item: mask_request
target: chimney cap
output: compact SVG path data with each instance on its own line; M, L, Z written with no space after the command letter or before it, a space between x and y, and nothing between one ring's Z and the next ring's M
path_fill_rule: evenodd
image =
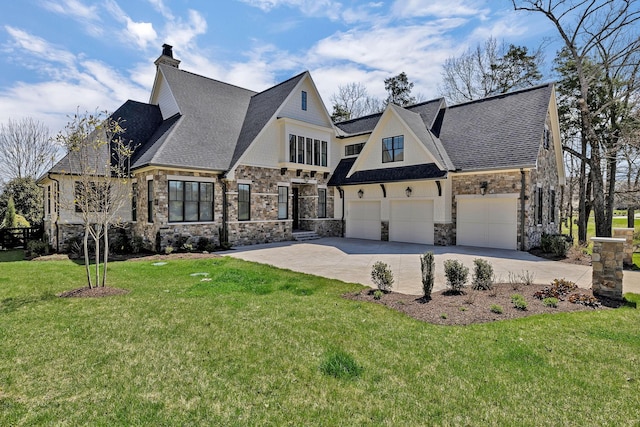
M166 43L162 45L162 54L154 63L157 67L159 64L163 64L171 66L177 69L181 61L173 57L173 53L172 48L174 47L170 45Z
M172 50L173 46L166 43L162 45L163 50L162 51L162 55L167 56L173 58L173 54Z

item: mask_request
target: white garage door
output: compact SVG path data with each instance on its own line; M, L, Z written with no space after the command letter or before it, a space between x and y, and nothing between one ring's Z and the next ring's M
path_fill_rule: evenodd
M392 241L428 244L433 244L434 240L433 201L401 200L403 201L391 201L390 208L389 235L389 240Z
M507 198L483 197L481 198L457 199L457 233L456 240L458 245L511 249L517 249L517 198Z
M351 238L357 238L375 240L381 240L380 202L371 202L356 201L347 203L346 228L345 236Z

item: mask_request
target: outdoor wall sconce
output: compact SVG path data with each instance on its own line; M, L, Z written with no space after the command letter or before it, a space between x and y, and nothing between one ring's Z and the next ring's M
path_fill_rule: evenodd
M411 187L407 187L405 191L406 196L409 197L410 197L412 193L412 189Z
M358 194L357 192L359 198L361 199L363 197L364 193L365 192L361 189L359 189Z
M480 185L480 192L483 197L486 193L488 185L488 182L486 181L482 181Z

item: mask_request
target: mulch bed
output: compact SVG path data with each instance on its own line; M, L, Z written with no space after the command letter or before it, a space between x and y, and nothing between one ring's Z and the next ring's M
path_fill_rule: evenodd
M449 294L445 291L433 292L431 300L425 302L421 297L392 292L385 294L378 300L374 300L374 290L345 294L344 297L352 300L370 302L380 304L406 314L418 320L440 325L466 325L518 318L545 313L551 314L565 312L603 310L622 306L620 302L600 299L602 305L596 309L579 304L570 303L565 296L565 301L559 301L557 308L547 307L543 305L542 301L533 296L534 292L541 290L547 285L522 285L516 291L511 284L496 284L493 291L475 291L468 289L461 295ZM516 309L511 302L511 296L516 293L523 295L527 303L527 310ZM503 310L503 314L497 314L490 311L491 305L500 305ZM583 289L578 289L576 292L592 296L591 290Z
M57 295L62 298L95 298L111 296L122 295L127 294L130 290L109 287L105 286L106 287L96 287L92 288L86 287L79 288L61 293L62 294Z

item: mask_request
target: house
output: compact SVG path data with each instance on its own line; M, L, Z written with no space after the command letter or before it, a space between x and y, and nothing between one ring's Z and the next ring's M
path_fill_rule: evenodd
M141 236L150 248L161 249L187 239L206 238L235 245L292 240L294 230L307 230L321 235L445 245L467 245L526 250L539 244L541 234L558 232L558 200L564 177L554 88L551 84L449 107L442 98L404 108L391 104L381 113L334 125L308 71L259 93L181 70L170 46L164 45L162 54L156 61L156 76L148 103L128 101L111 115L122 120L126 138L137 147L131 160L131 204L123 210L122 218L132 234ZM52 244L60 246L80 231L73 209L55 201L73 198L73 162L66 156L38 181L45 191L45 222Z

